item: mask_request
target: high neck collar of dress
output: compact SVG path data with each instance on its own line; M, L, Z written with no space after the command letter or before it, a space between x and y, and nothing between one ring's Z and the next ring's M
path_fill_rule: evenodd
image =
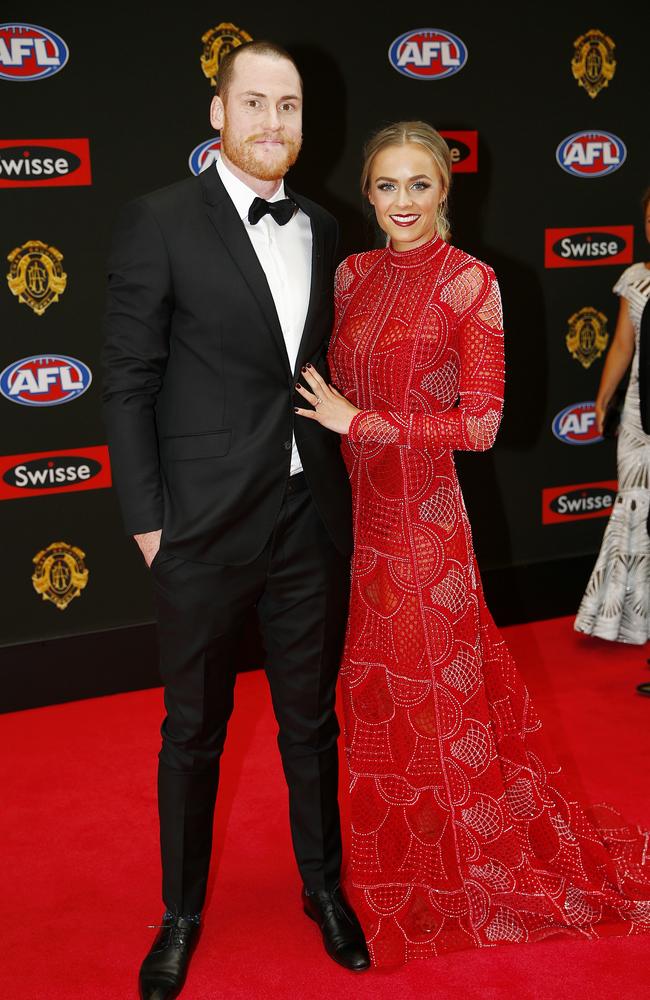
M426 243L413 249L400 251L396 251L389 242L387 251L390 262L396 267L407 268L420 267L430 261L444 246L444 242L437 233L433 238Z

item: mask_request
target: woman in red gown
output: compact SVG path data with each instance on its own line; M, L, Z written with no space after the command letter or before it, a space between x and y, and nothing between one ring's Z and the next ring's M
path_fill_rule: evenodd
M610 805L586 809L576 801L542 735L542 725L514 663L486 607L452 451L488 449L493 444L500 420L503 394L503 330L498 286L492 268L449 244L445 208L451 178L449 151L438 133L423 122L405 122L383 129L368 145L362 185L389 240L387 248L353 255L340 264L336 278L337 317L329 358L334 388L307 368L300 393L311 406L297 412L340 434L353 492L355 542L349 622L341 673L347 754L351 776L352 843L349 876L374 963L384 967L460 949L539 940L558 934L581 937L650 932L650 835L627 824Z

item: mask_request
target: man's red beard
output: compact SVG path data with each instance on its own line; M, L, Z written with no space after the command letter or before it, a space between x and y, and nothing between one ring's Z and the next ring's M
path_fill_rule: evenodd
M260 180L268 181L281 179L296 161L302 144L301 138L295 139L289 139L284 135L280 136L284 145L277 150L283 155L278 156L273 163L265 161L258 156L255 143L260 140L266 138L264 133L253 135L238 141L230 141L227 128L221 134L221 145L224 153L229 161L246 173Z

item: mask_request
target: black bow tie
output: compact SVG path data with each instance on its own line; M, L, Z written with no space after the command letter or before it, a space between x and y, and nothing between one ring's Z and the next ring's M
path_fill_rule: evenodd
M291 199L287 198L273 202L268 201L256 196L251 205L248 214L248 220L251 225L256 225L265 214L269 213L278 225L286 225L292 218L296 208L295 204Z

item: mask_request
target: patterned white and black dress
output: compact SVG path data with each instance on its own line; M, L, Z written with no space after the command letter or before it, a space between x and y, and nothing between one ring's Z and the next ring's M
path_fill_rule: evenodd
M650 500L650 437L642 428L639 405L639 337L641 316L650 296L650 269L642 262L627 268L614 286L614 292L627 299L635 335L635 351L618 434L617 457L619 491L604 536L600 552L577 614L574 627L578 631L605 639L634 644L644 644L650 636L650 540L647 523Z

